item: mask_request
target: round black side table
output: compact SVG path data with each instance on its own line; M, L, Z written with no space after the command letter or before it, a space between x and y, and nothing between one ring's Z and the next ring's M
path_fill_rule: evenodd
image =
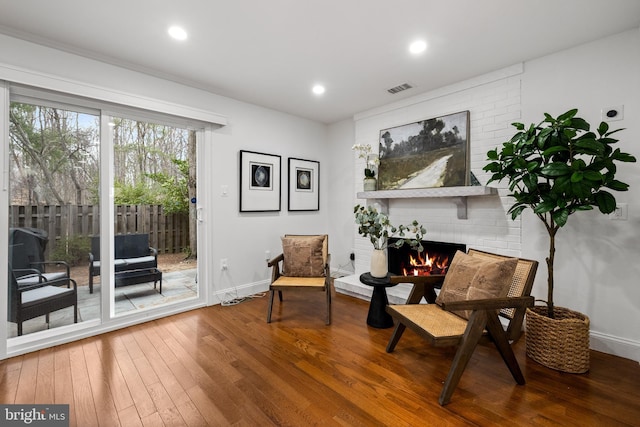
M388 299L386 291L386 287L391 287L397 285L390 281L390 274L383 278L374 278L369 272L361 274L360 280L363 284L374 287L367 318L367 324L373 327L382 329L391 327L394 325L392 317L386 312L386 307L388 304Z

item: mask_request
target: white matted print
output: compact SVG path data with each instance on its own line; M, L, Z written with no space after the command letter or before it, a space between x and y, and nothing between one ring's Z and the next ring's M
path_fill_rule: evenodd
M256 212L281 211L281 156L263 153L240 150L240 212Z
M293 158L288 158L289 189L288 194L288 211L315 211L319 210L319 162L315 161Z

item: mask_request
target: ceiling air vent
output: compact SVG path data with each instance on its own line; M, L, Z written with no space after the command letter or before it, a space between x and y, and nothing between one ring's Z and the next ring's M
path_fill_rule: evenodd
M400 85L399 85L389 89L387 91L392 94L394 94L411 88L414 87L407 83L405 83Z

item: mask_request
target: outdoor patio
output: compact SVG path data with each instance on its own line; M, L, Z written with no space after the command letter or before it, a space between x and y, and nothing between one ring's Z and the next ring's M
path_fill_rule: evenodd
M162 282L162 294L158 293L158 289L154 289L153 283L146 283L115 288L115 314L120 314L135 310L171 303L196 296L197 292L196 273L198 269L194 268L163 273ZM100 314L100 282L94 285L94 292L90 295L88 285L78 285L78 322L98 318ZM70 307L51 313L49 328L73 324L73 308ZM45 315L23 322L23 335L47 329ZM17 337L17 324L8 322L8 337Z

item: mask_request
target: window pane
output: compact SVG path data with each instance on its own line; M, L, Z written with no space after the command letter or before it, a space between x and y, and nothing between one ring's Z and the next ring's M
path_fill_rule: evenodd
M113 118L114 174L114 212L115 222L114 253L115 287L114 298L116 314L128 313L132 311L158 307L196 297L198 292L195 281L196 271L197 243L195 239L195 215L190 215L191 200L195 195L195 132L175 127L122 118Z
M10 142L9 249L10 277L8 305L10 319L8 337L16 336L20 331L25 334L96 318L100 315L99 294L89 295L88 264L91 237L99 235L98 201L99 175L99 129L97 116L63 109L13 102L10 107ZM75 302L84 300L78 311L74 310Z

